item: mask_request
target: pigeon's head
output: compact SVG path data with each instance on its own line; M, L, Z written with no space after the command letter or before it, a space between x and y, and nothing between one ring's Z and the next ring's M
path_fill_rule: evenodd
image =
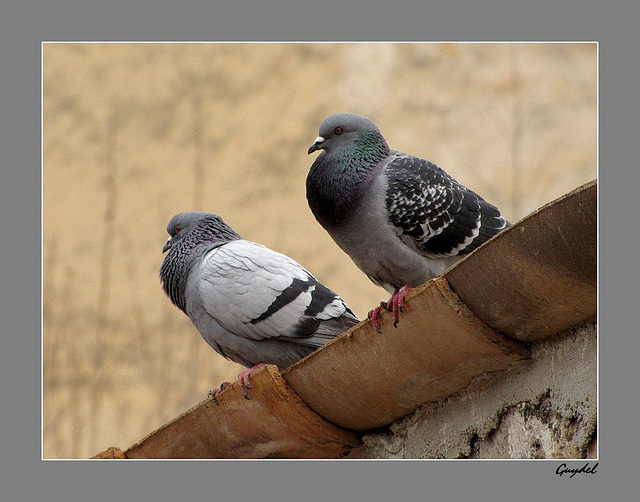
M171 249L175 243L183 239L195 225L201 219L208 215L208 213L200 212L183 212L172 217L167 226L167 231L170 236L163 248L163 253Z
M241 238L218 216L212 213L200 212L182 212L171 218L167 226L167 231L170 236L163 248L163 253L167 251L186 238L195 230L194 235L200 243L206 241L221 242L225 242Z
M351 113L339 113L330 116L323 121L319 130L319 135L309 149L308 154L321 149L329 152L337 150L344 146L357 143L363 138L372 137L386 145L377 127L372 121L365 117Z

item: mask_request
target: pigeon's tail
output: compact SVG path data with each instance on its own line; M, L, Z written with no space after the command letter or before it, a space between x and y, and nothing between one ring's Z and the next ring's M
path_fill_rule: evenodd
M320 325L316 333L317 336L326 338L325 343L330 340L343 333L359 322L357 318L346 313L343 316L324 321Z
M356 316L352 313L350 309L346 309L348 310L343 315L338 318L334 318L333 325L334 329L338 329L340 333L346 331L353 326L360 322Z
M351 310L337 294L319 282L309 274L306 283L311 296L311 301L307 306L305 312L291 328L290 333L297 337L299 343L318 347L329 341L359 322Z
M484 242L511 225L501 214L497 208L484 200L480 200L480 205L481 219L480 223L479 240L478 238L479 243Z
M309 332L309 336L292 338L291 340L298 344L305 345L317 348L325 344L346 331L360 321L357 318L346 311L342 316L322 320L308 317L303 318L296 324L295 329L299 332Z

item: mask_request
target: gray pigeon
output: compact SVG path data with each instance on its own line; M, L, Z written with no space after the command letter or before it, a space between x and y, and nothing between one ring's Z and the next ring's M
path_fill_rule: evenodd
M222 356L250 368L239 375L239 382L245 396L249 372L257 366L271 364L286 368L356 324L358 319L338 295L317 281L314 276L292 259L256 243L244 240L217 215L201 212L187 212L174 215L166 228L170 236L162 251L169 251L160 269L160 278L164 290L174 304L189 317L207 343Z
M314 161L306 181L306 192L309 205L318 222L326 229L334 240L375 284L383 287L393 295L391 300L370 312L376 329L381 330L378 318L381 307L393 311L396 326L405 295L411 288L441 274L450 266L509 225L498 209L456 181L439 167L429 161L392 150L374 123L365 117L349 113L340 113L327 117L320 126L319 135L308 151L325 150Z

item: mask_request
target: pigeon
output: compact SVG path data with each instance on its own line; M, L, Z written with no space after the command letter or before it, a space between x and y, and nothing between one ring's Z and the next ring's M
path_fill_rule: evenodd
M391 149L375 124L366 117L350 113L340 113L329 116L321 123L318 136L308 150L308 155L317 150L323 150L313 163L306 179L306 194L309 206L318 222L326 229L336 243L372 281L392 294L391 299L368 313L376 330L380 332L379 316L383 308L392 311L396 328L406 294L414 287L442 274L452 264L510 225L497 208L458 182L432 162Z
M226 358L249 368L238 375L238 382L243 394L246 398L250 372L265 364L272 364L285 369L359 322L347 304L334 292L322 284L309 272L294 260L259 244L243 239L217 215L203 212L185 212L174 215L166 228L170 236L163 248L163 253L168 251L160 270L160 279L165 292L173 303L189 317L204 339L214 350ZM210 392L213 396L229 383L225 383Z

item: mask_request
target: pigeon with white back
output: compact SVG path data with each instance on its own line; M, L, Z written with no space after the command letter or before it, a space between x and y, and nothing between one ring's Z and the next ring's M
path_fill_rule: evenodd
M250 368L239 374L238 381L243 394L247 397L246 388L250 388L249 374L254 368L272 363L282 369L288 367L356 324L358 320L346 304L337 294L316 280L314 276L291 258L253 242L244 240L217 215L203 212L186 212L173 216L166 229L170 236L163 249L167 254L161 267L160 276L163 288L173 303L189 317L204 339L213 349L226 358ZM215 400L215 393L220 387L212 391Z
M375 124L365 117L350 113L338 113L325 119L320 126L319 135L308 151L324 150L314 161L306 180L306 192L309 206L318 221L361 270L377 285L385 288L392 296L390 300L370 312L376 330L380 331L379 315L382 307L392 311L396 327L406 293L413 287L441 274L450 266L509 225L497 208L455 180L438 166L426 160L392 150Z

